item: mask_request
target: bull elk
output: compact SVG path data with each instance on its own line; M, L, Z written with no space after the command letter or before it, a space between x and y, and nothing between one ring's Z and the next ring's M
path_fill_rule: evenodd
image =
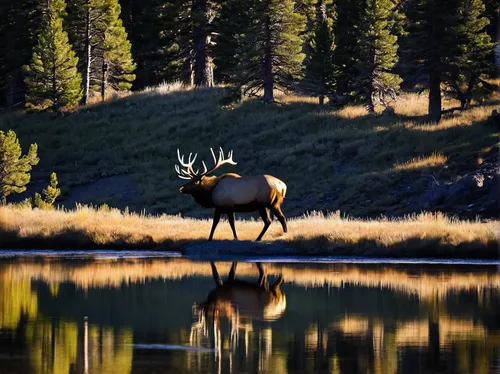
M286 234L287 230L286 219L281 210L280 206L286 195L286 186L284 182L270 175L260 175L243 177L234 173L228 173L218 176L209 175L225 164L236 165L232 158L233 152L229 152L226 158L221 147L217 159L214 152L210 148L215 165L208 171L206 165L202 160L204 171L200 173L199 169L195 171L193 167L197 154L192 158L191 152L186 163L183 155L182 158L178 149L177 152L178 159L181 166L174 165L179 178L190 180L179 189L180 193L192 195L195 201L204 208L214 208L213 223L208 241L211 241L222 214L226 214L235 239L238 239L235 228L234 212L249 212L258 211L264 222L264 227L256 240L260 241L271 223L270 212L277 216Z

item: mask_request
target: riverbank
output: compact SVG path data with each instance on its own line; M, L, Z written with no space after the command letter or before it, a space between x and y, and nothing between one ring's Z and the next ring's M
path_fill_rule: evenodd
M49 249L140 249L173 250L186 254L201 254L318 255L340 255L361 256L498 259L500 255L498 244L499 221L492 221L485 223L452 219L440 214L422 214L400 219L360 220L341 218L339 214L326 216L319 214L313 214L289 220L289 233L283 235L280 224L274 222L264 237L265 241L261 243L252 242L264 226L259 220L237 221L236 226L240 242L233 241L229 224L223 221L219 224L212 243L206 243L212 222L208 220L189 219L178 216L151 216L120 212L115 209L96 209L81 206L71 211L56 210L48 211L3 205L0 209L0 248Z

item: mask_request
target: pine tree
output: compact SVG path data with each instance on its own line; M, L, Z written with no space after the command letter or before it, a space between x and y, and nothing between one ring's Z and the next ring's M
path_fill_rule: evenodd
M101 82L102 88L107 84L118 90L129 90L135 78L134 71L136 67L133 61L131 53L131 44L128 40L126 31L120 18L120 6L117 0L109 0L108 16L110 21L104 35L104 42L102 47L103 57L103 64L108 66L106 73L106 82Z
M295 0L295 11L305 17L306 21L304 30L300 34L301 38L303 41L303 48L304 58L303 62L306 67L310 65L311 59L315 49L314 48L316 33L319 24L323 19L323 15L328 19L331 29L333 23L336 19L336 9L334 0Z
M334 29L335 39L335 53L333 58L335 82L335 86L337 95L350 99L355 95L356 89L355 79L356 75L356 66L360 58L358 45L361 35L361 18L365 4L364 0L351 0L347 1L339 1L336 6L337 10L337 18Z
M264 88L264 103L274 102L274 88L281 89L291 87L293 80L301 77L303 72L303 64L302 41L299 35L305 27L305 17L294 12L294 4L292 0L254 0L248 10L251 21L247 30L239 39L238 67L237 82L243 94L249 93L254 94L260 89Z
M37 154L37 144L31 144L28 153L22 157L22 150L17 137L14 131L10 130L6 133L0 130L0 203L5 203L6 197L13 193L21 193L26 190L26 186L30 180L30 172L33 166L37 165L39 161Z
M63 29L63 22L62 18L65 13L66 3L62 0L50 0L45 10L43 23L38 33L38 43L35 47L30 65L23 66L26 73L25 82L28 88L26 95L27 105L38 106L45 103L53 109L76 104L82 96L81 83L81 77L76 68L78 60L68 40L68 35Z
M177 56L179 49L173 34L177 31L172 25L172 21L177 13L174 0L120 0L122 20L132 46L131 52L137 65L135 72L136 78L133 85L133 89L142 89L148 86L156 86L165 81L172 81L179 77L180 69Z
M306 86L310 88L314 93L318 95L320 105L324 105L324 97L330 91L333 86L333 62L332 58L334 49L332 28L333 20L327 16L326 7L321 1L317 1L316 23L315 25L313 39L310 45L310 56L308 60L306 72Z
M84 89L83 103L87 103L90 96L94 93L101 91L102 100L104 97L103 89L109 85L118 90L129 89L135 77L133 73L135 68L130 51L131 46L120 18L120 6L117 0L71 0L69 4L69 15L67 23L71 39L80 58L79 70L83 73Z
M482 73L493 72L494 68L491 57L494 45L486 31L486 27L489 23L488 19L484 17L485 7L481 0L460 0L457 17L457 24L456 28L458 41L458 51L456 55L451 57L451 71L447 74L445 78L452 91L452 95L459 99L461 103L461 108L464 109L470 104L473 90L479 81L479 78Z
M0 107L8 107L21 106L25 100L26 86L24 82L24 73L22 67L30 62L32 55L33 49L37 42L36 34L40 27L41 19L41 7L38 0L19 0L15 1L7 0L0 0Z
M192 0L191 18L193 23L193 60L194 86L214 86L213 63L213 55L212 51L213 43L214 21L219 11L219 9L217 1L205 0Z
M397 53L398 47L397 40L397 36L392 33L394 29L394 15L396 4L393 0L366 0L366 6L365 11L361 19L362 30L359 43L360 59L357 65L357 73L356 78L357 86L357 90L368 105L369 111L373 113L376 104L380 103L387 107L387 97L395 99L402 79L392 71L398 59Z
M496 77L500 76L500 0L483 0L486 10L484 15L489 19L489 23L486 29L487 32L494 44L495 51L491 58L491 62L497 66L494 73Z
M438 122L442 114L442 98L441 85L445 75L450 69L450 61L458 52L457 30L456 32L458 0L414 0L407 9L407 16L409 20L408 36L405 45L408 47L404 49L406 65L410 73L416 77L426 77L426 85L429 90L429 102L428 117L430 121Z
M172 47L171 51L176 51L175 58L175 62L179 68L179 79L187 86L214 86L213 48L215 43L216 28L215 26L216 20L220 12L219 2L214 0L194 0L190 2L186 2L182 0L173 0L169 6L170 17L167 12L166 18L170 31L170 36L175 42Z
M248 0L226 0L221 5L220 15L215 21L215 27L218 33L217 42L213 48L214 60L214 75L217 81L229 83L233 80L237 70L238 62L237 53L240 41L245 32L248 28L250 24L250 19L248 11Z

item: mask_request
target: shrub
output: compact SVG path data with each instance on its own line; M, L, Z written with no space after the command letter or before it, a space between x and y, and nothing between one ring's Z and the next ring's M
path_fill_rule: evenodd
M61 193L60 189L57 188L58 182L56 173L52 172L50 179L50 183L47 188L43 190L43 197L39 194L35 192L35 206L41 209L52 209L54 203L56 199Z

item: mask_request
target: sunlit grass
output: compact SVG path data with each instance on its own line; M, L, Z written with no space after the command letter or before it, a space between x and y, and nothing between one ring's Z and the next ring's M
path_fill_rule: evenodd
M319 212L288 221L289 233L283 234L280 224L274 223L266 233L265 240L282 242L302 253L321 253L362 255L415 256L447 257L451 256L498 257L497 240L494 233L498 228L498 222L483 223L450 219L441 214L422 214L400 219L357 220L353 219L341 219L339 214L325 216ZM75 247L164 248L181 249L190 242L206 242L212 223L210 219L184 219L177 216L152 216L124 213L115 209L97 210L83 205L74 211L53 210L47 211L3 205L0 209L0 229L2 233L0 246L17 245L51 246L58 248L66 246ZM236 227L240 240L254 240L264 225L259 221L237 221ZM229 225L224 221L219 224L214 239L231 240L232 234Z
M413 159L404 163L399 163L394 166L394 170L405 170L424 169L432 167L442 166L446 164L447 158L441 154L437 153L433 153L430 157L421 156Z
M337 111L336 114L337 115L341 118L348 119L354 119L368 115L368 112L366 106L358 105L349 105Z

